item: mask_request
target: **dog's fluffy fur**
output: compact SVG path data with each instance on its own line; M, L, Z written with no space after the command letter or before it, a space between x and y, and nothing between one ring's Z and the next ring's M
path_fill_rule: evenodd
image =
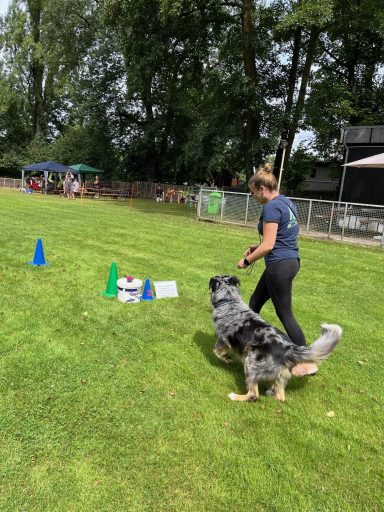
M337 325L323 324L320 337L309 347L295 345L286 335L266 322L243 302L238 287L241 283L236 276L219 275L211 279L209 285L211 292L211 303L213 307L213 319L217 340L213 350L216 356L228 363L231 359L228 353L230 348L242 357L248 393L244 396L232 392L228 395L232 400L249 401L256 401L259 397L258 382L263 381L269 381L273 384L270 392L278 400L285 401L285 388L291 376L291 369L297 364L303 362L320 363L329 356L342 336L342 328Z

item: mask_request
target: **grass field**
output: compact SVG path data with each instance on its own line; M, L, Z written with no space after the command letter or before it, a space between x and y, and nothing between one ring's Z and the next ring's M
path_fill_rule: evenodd
M249 277L235 268L244 248L256 238L253 230L196 222L182 206L136 201L131 211L128 203L77 201L0 190L1 235L0 450L0 511L78 511L181 512L380 511L384 510L383 485L383 317L384 250L301 239L302 269L294 285L294 309L309 342L318 336L321 321L339 323L345 331L339 347L314 378L292 379L287 389L287 401L283 405L264 395L258 403L232 403L226 393L245 390L241 363L226 366L212 355L214 337L209 303L208 278L219 273L234 273L242 278L242 295L247 301L264 265L260 262ZM120 277L128 273L144 279L177 281L180 298L130 305L103 297L111 262L116 261ZM33 267L25 263L32 260L37 238L42 238L48 267ZM279 326L270 304L263 309L263 317Z

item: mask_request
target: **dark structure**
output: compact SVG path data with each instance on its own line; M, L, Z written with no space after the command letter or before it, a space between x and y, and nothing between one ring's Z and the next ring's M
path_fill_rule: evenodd
M339 201L346 202L381 205L384 205L384 169L372 168L362 168L344 167L341 179ZM356 127L348 127L342 130L342 138L341 140L345 147L345 154L344 163L348 163L382 153L384 153L384 126L360 126Z

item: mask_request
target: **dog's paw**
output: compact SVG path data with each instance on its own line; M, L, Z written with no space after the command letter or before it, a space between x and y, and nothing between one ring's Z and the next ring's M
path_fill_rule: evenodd
M228 396L231 400L235 401L248 402L255 402L258 400L258 396L250 394L242 395L237 394L232 392L233 393L229 393Z
M227 353L223 351L219 351L215 350L213 351L215 355L215 356L227 364L232 362L232 360L231 356Z

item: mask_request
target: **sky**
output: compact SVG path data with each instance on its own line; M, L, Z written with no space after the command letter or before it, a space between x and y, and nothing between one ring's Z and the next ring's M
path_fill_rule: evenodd
M8 6L10 2L10 0L0 0L0 15L4 15L6 13Z

